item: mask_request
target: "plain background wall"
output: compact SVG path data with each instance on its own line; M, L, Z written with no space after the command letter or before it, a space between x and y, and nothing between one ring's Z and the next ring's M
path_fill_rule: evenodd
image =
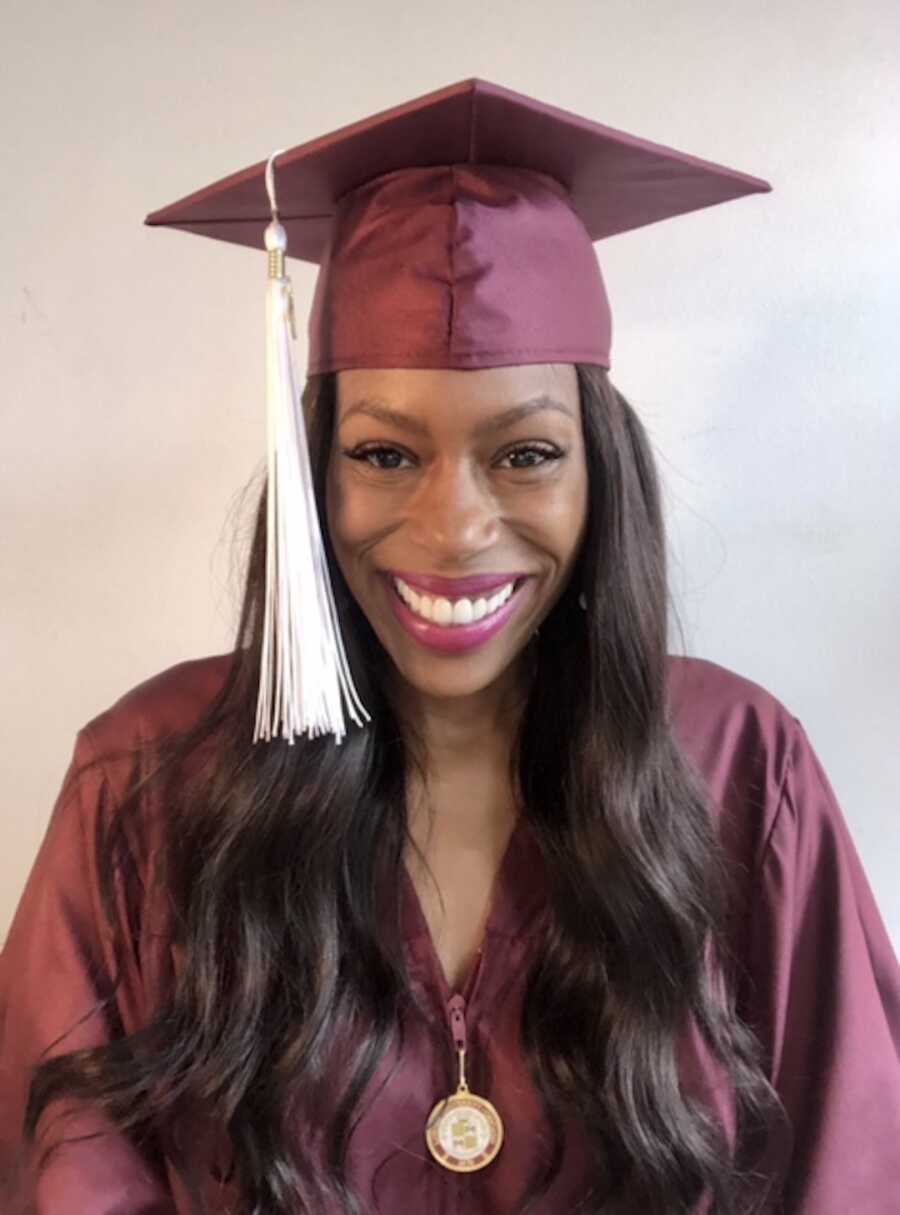
M900 424L898 420L897 331L900 314L900 10L895 0L829 0L533 3L529 0L293 3L269 1L7 3L3 6L3 188L0 198L2 289L2 674L0 937L4 935L62 779L77 729L137 682L175 662L231 648L240 566L232 568L230 530L247 525L239 493L263 467L263 254L141 225L145 213L269 154L459 79L477 75L608 124L769 179L776 189L598 244L614 314L613 377L647 424L665 484L674 592L688 652L713 659L768 687L802 720L833 783L894 942L900 945ZM308 311L315 268L294 263L298 316Z

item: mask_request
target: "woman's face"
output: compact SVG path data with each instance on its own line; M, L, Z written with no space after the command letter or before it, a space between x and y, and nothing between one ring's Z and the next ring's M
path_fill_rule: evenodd
M565 587L580 546L587 509L587 482L576 371L572 364L545 364L474 370L350 370L337 373L337 404L328 480L328 521L335 554L350 589L400 673L413 688L431 697L460 697L483 691L508 672Z

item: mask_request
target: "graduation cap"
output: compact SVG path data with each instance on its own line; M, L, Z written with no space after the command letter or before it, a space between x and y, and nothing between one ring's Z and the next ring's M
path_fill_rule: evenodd
M611 313L593 241L772 187L762 179L635 137L480 79L468 79L415 99L258 162L149 215L145 222L269 251L268 360L269 443L267 612L255 739L270 738L279 725L290 743L297 733L344 732L343 705L359 725L366 717L347 669L315 510L290 337L293 315L284 254L320 265L308 327L308 373L355 368L481 368L523 363L585 362L610 367Z

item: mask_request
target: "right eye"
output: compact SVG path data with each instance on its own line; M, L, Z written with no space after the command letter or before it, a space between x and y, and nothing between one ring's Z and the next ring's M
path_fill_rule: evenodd
M397 448L381 444L372 444L344 450L343 453L347 458L364 463L380 471L393 471L401 469L403 461L408 460L407 456Z

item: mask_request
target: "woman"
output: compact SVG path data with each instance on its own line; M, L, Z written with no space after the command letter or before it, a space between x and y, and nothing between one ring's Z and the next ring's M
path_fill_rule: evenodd
M274 515L261 498L235 652L179 665L138 686L79 732L72 764L2 957L4 1088L0 1119L9 1202L36 1212L543 1212L891 1212L900 1189L895 1147L900 1133L900 971L834 795L800 723L766 690L710 662L667 655L665 543L656 472L643 426L607 377L609 315L590 245L595 223L545 169L496 167L481 153L369 176L336 204L311 322L310 373L304 399L313 480L347 664L370 720L337 743L327 732L256 743L251 735L271 602L267 542ZM466 147L528 127L544 149L551 120L577 142L589 124L481 82L465 82L300 150L310 199L313 162L391 130L434 132L467 104ZM741 176L670 153L677 214L688 170L702 178L692 206ZM650 156L658 176L664 150L619 136L622 157ZM246 186L246 173L204 193L202 203ZM607 164L614 139L596 126Z

